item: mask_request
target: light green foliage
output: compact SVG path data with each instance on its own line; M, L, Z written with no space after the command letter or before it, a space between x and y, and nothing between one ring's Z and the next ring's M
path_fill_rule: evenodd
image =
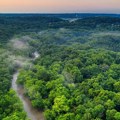
M12 54L18 55L23 55L28 57L32 57L32 52L36 50L40 53L40 57L33 61L34 65L29 67L29 64L26 68L21 69L18 79L17 83L23 85L26 92L25 95L30 99L33 106L34 107L42 111L43 109L46 120L119 120L120 118L120 74L120 40L119 29L120 19L116 18L100 17L84 18L71 23L57 18L45 17L36 16L35 19L33 16L29 17L23 17L17 16L15 17L1 17L0 20L0 46L3 42L4 39L6 41L16 33L23 32L22 35L26 35L30 36L30 39L25 41L24 45L20 42L14 41L13 44L14 46L16 42L23 45L18 47L30 47L30 49L18 50L16 51L17 48L12 50ZM26 115L20 106L22 105L15 94L10 88L11 80L11 76L16 69L13 69L13 67L18 68L18 66L13 64L9 58L9 51L5 55L6 49L6 45L3 43L4 49L0 49L0 115L0 119L7 120L26 120ZM8 45L10 51L13 48Z
M110 110L107 110L106 113L106 120L115 120L115 118L114 117L117 111L114 109Z
M54 101L54 105L52 107L53 110L59 114L63 112L68 112L70 108L69 109L68 102L68 101L65 96L59 96L55 98Z
M114 117L115 119L116 120L120 120L120 113L118 112L117 112Z
M120 81L116 82L115 81L114 87L117 92L120 92Z
M23 111L22 104L18 98L17 97L15 92L11 89L10 90L11 86L11 83L12 75L14 71L12 64L13 65L11 62L13 61L9 60L10 51L9 53L8 51L4 49L0 49L0 120L26 120L26 113Z
M40 48L40 50L44 49L45 50L42 55L42 59L37 59L34 67L27 71L21 72L19 77L18 82L23 83L26 90L27 94L31 100L34 107L44 110L44 114L47 120L59 120L61 119L66 120L68 119L71 120L75 119L76 120L99 120L106 119L110 120L115 119L115 113L118 112L119 106L120 105L119 100L119 93L117 93L119 90L119 66L118 62L119 54L111 51L97 49L79 50L79 48L76 49L71 45L67 46L58 46L60 47L53 46L49 46L49 49L47 50L44 48ZM113 117L109 118L113 111L114 112ZM47 44L43 42L42 47ZM50 41L48 39L46 42ZM49 55L50 53L51 57Z

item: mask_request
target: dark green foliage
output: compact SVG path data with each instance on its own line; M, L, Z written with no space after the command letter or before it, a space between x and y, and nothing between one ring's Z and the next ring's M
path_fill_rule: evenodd
M45 116L47 120L120 120L120 52L120 37L119 33L120 27L120 18L102 17L97 17L85 18L72 22L67 21L56 18L51 17L29 16L5 16L0 16L0 45L6 49L7 49L5 44L14 35L20 33L24 35L29 35L33 39L27 42L32 48L33 51L36 50L40 53L40 57L35 61L33 62L34 66L25 70L22 69L17 82L22 85L23 85L26 91L26 96L28 96L31 101L32 105L39 110L43 110ZM10 61L7 60L7 55L1 55L0 58L0 117L1 120L26 120L26 115L23 111L20 102L16 96L14 91L10 89L12 76L14 70L12 67L9 67ZM6 50L0 49L1 54L7 51ZM16 54L18 54L15 50Z
M56 24L60 22L61 22L63 21L58 18L50 17L45 18L47 17L31 16L26 16L28 17L22 16L11 16L7 15L9 16L0 16L0 43L7 43L8 40L14 36L14 34L16 34L24 32L34 32L38 31L42 29L46 29L50 27L52 23L53 24ZM57 28L57 25L56 26Z
M120 30L120 25L119 27L120 23L120 18L115 17L117 18L111 17L88 17L90 18L85 18L77 20L78 21L71 23L78 28L82 28L93 29L98 29L101 30L99 29L107 30L105 29L114 30Z
M25 120L26 118L26 114L23 110L22 105L21 103L17 97L15 92L9 88L11 88L11 82L13 71L10 69L9 64L11 64L7 59L7 53L6 53L7 51L3 49L0 49L0 120Z
M64 29L60 29L53 34L54 30L50 30L49 32L44 31L43 35L38 35L38 43L34 44L41 53L41 57L36 60L34 64L37 64L32 68L27 71L21 71L18 81L18 83L22 83L27 91L26 91L34 107L44 110L44 114L47 120L52 120L110 120L119 120L120 105L119 92L120 64L119 57L120 59L120 54L109 50L101 49L92 49L95 47L81 47L82 43L74 44L76 42L72 40L67 40L61 43L59 41L60 38L66 34L72 37L71 32ZM57 38L53 38L57 35ZM85 43L84 46L88 46ZM72 31L75 32L77 31Z
M37 32L44 29L53 28L67 28L74 29L91 30L95 29L100 30L108 30L113 31L120 30L120 18L108 17L92 17L80 19L74 22L71 22L57 18L53 17L46 17L30 15L31 16L19 15L8 15L2 16L1 14L0 19L0 43L7 43L7 42L10 38L14 36L14 34L29 32Z

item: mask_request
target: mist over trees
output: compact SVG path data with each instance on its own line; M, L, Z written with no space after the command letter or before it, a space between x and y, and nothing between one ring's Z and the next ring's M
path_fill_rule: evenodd
M53 17L27 16L0 16L0 42L1 46L0 51L0 120L26 120L27 118L26 114L23 109L22 104L15 92L11 88L11 84L12 76L16 69L17 68L10 56L15 55L15 59L19 56L23 57L27 57L27 59L31 59L33 51L38 51L40 55L35 61L30 61L32 65L29 68L29 65L20 69L20 74L17 83L23 86L25 91L25 96L29 98L32 104L32 106L39 110L42 110L46 119L47 120L120 120L120 52L120 18L114 17L90 17L81 19L71 22L57 18ZM15 49L12 44L8 44L14 36L21 38L23 42L28 44L27 49ZM28 36L27 40L20 36ZM20 39L15 39L16 41ZM21 61L24 62L24 59Z

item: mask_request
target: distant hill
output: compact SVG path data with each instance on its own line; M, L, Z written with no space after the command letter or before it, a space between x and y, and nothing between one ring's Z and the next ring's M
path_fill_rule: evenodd
M7 41L8 40L13 37L13 35L26 32L39 32L40 30L49 29L63 28L72 29L84 29L91 30L95 29L100 30L112 30L110 31L120 30L120 15L114 14L0 14L0 42L2 43L6 43ZM74 19L75 17L79 17L75 21L73 20L70 21L70 19ZM65 18L63 19L60 18ZM78 19L81 18L83 19Z
M47 14L32 13L27 14L29 13L24 14L26 13L15 14L13 13L9 14L5 13L7 14L0 14L0 16L36 16L49 17L53 17L64 18L68 19L66 18L79 18L94 17L106 16L109 17L120 17L120 14L107 14L103 13L105 14L101 13L99 14L97 13L61 13L57 14L51 13L52 14L48 13L49 14L45 13Z

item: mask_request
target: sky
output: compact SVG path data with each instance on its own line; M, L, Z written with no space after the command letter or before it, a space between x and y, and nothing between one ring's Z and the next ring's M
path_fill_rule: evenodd
M0 0L0 13L75 13L73 12L78 13L120 13L120 0Z

